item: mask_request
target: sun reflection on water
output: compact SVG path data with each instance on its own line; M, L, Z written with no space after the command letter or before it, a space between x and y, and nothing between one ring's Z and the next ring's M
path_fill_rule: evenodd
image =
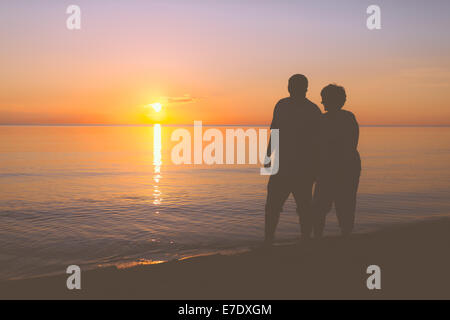
M162 177L161 172L162 159L161 152L161 124L155 124L154 127L153 156L154 173L153 178L154 182L153 197L153 205L160 205L162 200L161 196L161 192L159 188L159 184ZM156 213L160 213L157 210Z

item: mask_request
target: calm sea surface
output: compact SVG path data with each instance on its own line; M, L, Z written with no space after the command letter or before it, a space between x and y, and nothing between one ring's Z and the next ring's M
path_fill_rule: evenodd
M215 252L226 252L244 249L258 244L263 236L264 212L267 177L259 175L259 165L174 165L171 160L171 151L176 142L171 142L171 134L178 127L137 127L41 126L0 126L0 279L23 278L55 273L63 273L68 265L76 264L85 269L109 265L127 266ZM356 232L363 232L398 223L450 215L450 127L361 127L360 148L363 166L358 200ZM294 201L290 198L285 206L277 233L278 241L295 241L299 231ZM338 232L334 211L327 220L327 233L332 234Z

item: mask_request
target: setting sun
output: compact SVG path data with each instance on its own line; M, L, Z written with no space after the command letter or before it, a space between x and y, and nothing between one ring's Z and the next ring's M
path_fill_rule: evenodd
M162 108L162 107L161 103L157 103L159 102L151 104L150 104L153 109L157 112L160 112Z

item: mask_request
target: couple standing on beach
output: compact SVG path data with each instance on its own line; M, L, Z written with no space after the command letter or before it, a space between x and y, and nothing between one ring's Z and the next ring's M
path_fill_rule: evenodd
M346 94L343 87L331 84L323 88L321 92L325 113L321 113L320 109L306 97L308 81L304 75L296 74L289 78L288 89L290 96L281 100L276 104L270 129L279 129L279 169L277 174L270 176L265 211L265 244L273 244L275 232L283 206L288 197L292 193L296 202L300 225L301 239L308 239L313 235L318 238L322 237L324 229L326 216L334 203L337 216L342 235L347 236L352 232L355 216L356 197L361 168L361 162L357 148L359 133L359 127L354 115L349 111L342 109L346 100ZM266 154L270 157L271 150L270 143ZM315 183L314 194L311 192Z

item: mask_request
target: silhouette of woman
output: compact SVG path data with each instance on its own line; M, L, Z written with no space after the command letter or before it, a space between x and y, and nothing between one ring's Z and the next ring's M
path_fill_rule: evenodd
M361 168L361 161L357 149L359 134L359 126L353 113L342 109L346 100L345 88L334 84L330 84L321 90L322 100L326 113L322 115L320 127L320 166L313 198L314 230L314 237L322 237L327 213L331 210L334 203L339 225L343 236L348 236L353 230L355 216L356 198Z

